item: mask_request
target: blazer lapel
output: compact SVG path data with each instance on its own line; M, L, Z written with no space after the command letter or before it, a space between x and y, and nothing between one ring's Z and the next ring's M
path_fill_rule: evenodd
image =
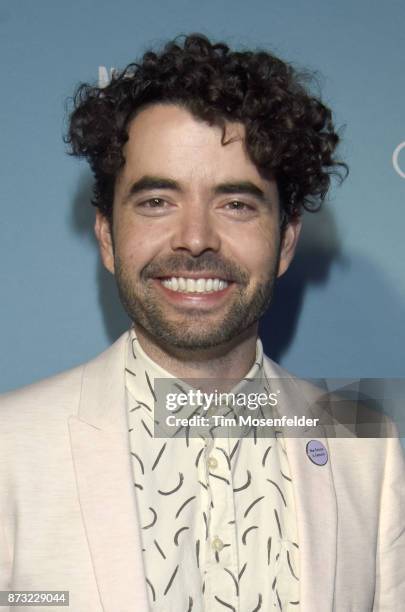
M306 455L306 445L311 439L315 439L328 449L327 440L319 436L308 438L286 438L285 442L293 480L295 505L296 511L300 553L300 611L309 612L316 609L329 612L333 609L336 562L337 528L337 505L330 464L330 453L328 448L329 457L328 463L322 466L314 464Z
M310 428L301 433L291 432L294 437L289 437L288 428L284 433L287 453L293 481L295 506L298 532L300 556L300 611L309 612L315 609L330 612L334 609L334 595L337 545L337 503L331 466L330 448L324 427L319 426ZM270 360L265 359L265 368L268 378L277 378L277 386L281 387L279 413L288 417L305 415L311 419L314 415L311 407L310 392L311 387L303 381L302 389L299 380L295 380ZM310 460L306 453L307 442L314 440L322 443L328 451L328 462L324 465L317 465ZM313 396L315 403L317 398L316 392Z
M139 612L146 612L148 608L145 577L143 567L141 543L131 468L125 405L124 363L127 334L123 335L114 345L85 368L78 416L70 417L69 424L73 457L80 505L103 609L107 612L131 612L135 609Z

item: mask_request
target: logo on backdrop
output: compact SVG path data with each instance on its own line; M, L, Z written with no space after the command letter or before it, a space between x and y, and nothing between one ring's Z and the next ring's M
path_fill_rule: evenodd
M396 172L403 178L405 178L405 163L404 165L404 169L401 168L399 160L400 154L405 148L405 141L404 141L398 145L395 149L392 156L392 160L393 166Z
M98 86L99 88L103 88L107 86L110 82L115 70L114 68L107 69L105 66L99 66L98 69Z

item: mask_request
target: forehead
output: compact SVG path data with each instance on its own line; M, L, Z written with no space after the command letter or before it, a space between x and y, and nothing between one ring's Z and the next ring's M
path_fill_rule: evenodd
M245 130L241 123L226 123L224 129L194 117L187 109L171 104L156 104L141 111L131 122L128 131L129 138L124 148L125 164L121 178L130 180L145 174L164 175L186 183L190 181L197 183L215 182L231 178L249 180L265 183L255 166L247 155L244 144Z

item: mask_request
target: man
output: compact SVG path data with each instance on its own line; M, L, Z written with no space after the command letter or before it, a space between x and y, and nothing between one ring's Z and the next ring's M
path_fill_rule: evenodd
M398 441L389 431L384 439L360 439L345 427L346 438L326 438L327 430L315 420L300 437L290 437L288 429L267 428L266 438L247 426L235 439L225 426L218 436L197 428L196 436L152 435L162 416L158 411L159 383L167 381L171 392L193 390L190 378L208 389L268 392L284 422L295 415L311 416L316 391L298 382L263 355L257 326L270 301L275 278L286 271L293 257L300 231L302 208L317 207L327 193L331 174L342 166L334 157L338 141L329 110L305 89L296 71L267 52L234 52L197 34L168 44L160 54L151 52L119 74L104 89L85 85L78 90L68 136L73 154L87 157L95 176L94 203L97 207L95 229L105 267L115 275L122 302L134 327L98 358L73 370L4 397L1 408L0 587L4 590L69 590L72 611L142 612L295 610L308 611L400 611L405 595L401 555L404 551L404 513L403 461ZM211 416L225 414L229 404L220 402ZM191 403L172 413L190 416ZM335 433L342 427L332 420Z

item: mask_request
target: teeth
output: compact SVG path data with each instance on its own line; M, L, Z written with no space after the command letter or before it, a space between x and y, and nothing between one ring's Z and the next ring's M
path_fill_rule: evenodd
M196 291L200 293L205 291L205 285L206 287L205 279L198 279L195 285Z
M186 290L188 292L194 292L195 290L195 285L196 283L194 279L187 279L186 281L187 285ZM171 281L175 280L172 277ZM172 285L173 287L173 284Z
M169 279L165 279L161 281L164 286L174 291L178 291L186 293L206 293L221 290L227 287L229 283L223 280L210 278L208 279L202 278L196 279L180 277L172 277Z

